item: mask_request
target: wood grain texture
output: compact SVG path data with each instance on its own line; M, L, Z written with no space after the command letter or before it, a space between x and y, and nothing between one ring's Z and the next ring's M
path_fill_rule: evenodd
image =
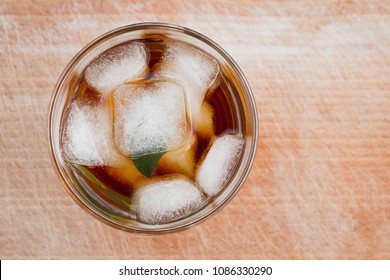
M80 1L8 1L0 3L0 67L1 71L0 96L0 259L390 259L390 1L224 1L193 0L189 1ZM231 54L245 73L254 92L259 113L260 135L256 159L251 173L241 191L223 211L199 226L183 232L162 236L140 236L119 231L99 222L80 209L67 194L54 172L50 162L47 135L47 116L49 103L54 85L62 70L79 49L99 35L119 26L142 21L160 21L182 25L196 30L213 39Z

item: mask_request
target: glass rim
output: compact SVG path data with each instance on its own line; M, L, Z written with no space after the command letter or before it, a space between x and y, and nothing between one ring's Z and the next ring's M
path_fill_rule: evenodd
M96 38L86 45L78 52L73 57L63 70L56 83L50 101L48 124L48 136L50 157L58 178L59 178L66 190L80 207L103 223L118 229L128 232L149 235L154 235L175 232L190 228L202 222L221 211L235 196L241 188L249 174L255 158L258 140L258 119L257 109L253 93L244 74L238 65L230 55L221 47L215 42L201 33L185 27L177 25L159 22L141 22L122 26L109 31ZM248 158L244 163L245 167L240 169L245 171L241 174L235 174L240 177L234 188L224 200L213 208L194 220L189 219L203 210L205 206L184 218L175 221L157 225L152 225L142 224L142 228L138 227L129 227L113 219L109 219L101 214L87 203L75 192L68 176L63 171L58 160L54 145L54 131L53 122L56 105L61 94L60 90L69 74L74 67L92 48L105 41L125 33L136 31L149 30L147 29L167 30L181 33L201 41L219 53L225 59L227 63L234 71L240 83L244 89L244 94L248 99L251 110L250 118L252 121L251 147Z

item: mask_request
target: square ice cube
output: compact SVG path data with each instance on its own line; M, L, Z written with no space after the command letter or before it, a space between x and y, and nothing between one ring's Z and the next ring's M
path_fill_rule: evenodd
M196 175L196 181L201 189L209 196L216 195L224 186L224 185L229 178L236 165L242 151L244 140L241 136L233 135L225 135L215 140L204 159L197 170Z
M163 180L147 184L139 189L135 194L132 200L132 204L136 205L137 209L137 215L140 221L150 224L156 224L165 223L179 218L197 209L201 205L203 198L200 192L194 184L187 179L179 178L169 178Z
M165 78L169 80L174 80L182 86L187 97L187 105L189 113L196 127L197 122L205 96L209 89L215 84L219 71L219 66L216 60L204 52L186 43L172 42L167 44L165 52L158 66L157 72L155 74L156 77Z
M115 90L113 94L114 106L114 133L116 145L121 152L132 157L136 157L148 154L152 154L169 151L178 148L184 144L186 137L187 130L186 111L184 95L182 88L177 84L166 82L155 82L148 84L130 84L124 85Z
M139 42L132 42L112 48L100 55L90 63L85 72L85 78L88 84L104 95L106 95L116 87L126 82L142 79L146 77L148 69L149 54L143 43Z
M95 106L77 102L71 104L67 118L64 123L64 131L62 136L63 150L65 156L70 162L90 166L116 166L120 165L123 159L115 150L113 145L112 130L112 122L109 116L108 107L102 104Z

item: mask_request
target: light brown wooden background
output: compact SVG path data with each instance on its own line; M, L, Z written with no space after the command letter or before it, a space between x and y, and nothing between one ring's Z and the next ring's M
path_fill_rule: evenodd
M224 0L162 1L7 1L0 3L0 78L0 183L0 259L260 259L299 259L390 258L390 1L228 1ZM64 67L79 49L96 37L116 27L143 21L160 21L182 25L196 30L213 39L230 53L242 68L253 89L259 113L260 133L256 159L251 174L239 194L221 213L195 228L179 233L155 237L133 235L106 226L82 211L66 193L51 167L47 137L47 112L54 85Z

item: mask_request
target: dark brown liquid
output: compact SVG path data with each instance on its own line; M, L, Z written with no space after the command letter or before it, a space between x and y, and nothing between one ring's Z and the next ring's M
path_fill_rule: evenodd
M214 135L217 137L226 134L242 134L238 117L243 108L238 108L234 100L235 90L229 82L229 78L223 71L223 67L220 67L221 71L217 80L217 86L210 92L206 95L205 102L209 103L213 109L214 115L213 119L214 123ZM116 174L121 171L114 168L102 166L93 167L83 166L90 172L103 184L109 188L114 192L130 198L136 188L137 187L128 181L119 179L112 175L114 170ZM100 102L100 94L88 86L82 76L78 88L69 99L71 103L74 100L82 100L91 104ZM150 58L149 67L151 71L148 78L152 76L153 70L157 67L165 48L163 40L150 40L141 40L150 51ZM197 135L195 154L195 167L198 163L211 144L213 137L202 137ZM158 167L153 176L167 175L163 167ZM110 198L106 197L104 192L97 190L96 193L108 202L112 202ZM130 176L132 174L123 174L123 177Z

